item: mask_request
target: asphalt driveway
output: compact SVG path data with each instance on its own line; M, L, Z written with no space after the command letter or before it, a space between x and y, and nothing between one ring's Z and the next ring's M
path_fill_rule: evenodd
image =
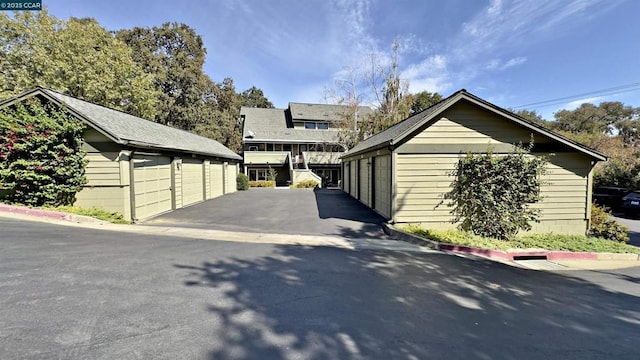
M267 189L253 188L247 191L240 191L156 217L145 222L145 225L169 226L249 232L313 235L326 235L353 238L386 238L380 224L387 220L340 190L334 189L321 189L314 191L303 189Z

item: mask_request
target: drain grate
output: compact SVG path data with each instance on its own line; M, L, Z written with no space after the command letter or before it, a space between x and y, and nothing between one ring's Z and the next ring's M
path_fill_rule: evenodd
M524 268L535 270L558 270L567 269L567 267L547 260L546 261L546 256L542 259L516 260L516 257L514 257L514 263Z

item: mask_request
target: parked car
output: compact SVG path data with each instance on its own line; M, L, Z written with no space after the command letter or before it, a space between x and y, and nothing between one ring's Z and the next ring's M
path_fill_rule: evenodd
M625 214L629 216L636 216L640 215L640 189L624 196L623 200L622 209Z
M594 202L599 205L610 208L612 210L620 210L623 204L623 198L628 194L632 192L633 190L629 188L615 187L598 187L594 189L592 197Z

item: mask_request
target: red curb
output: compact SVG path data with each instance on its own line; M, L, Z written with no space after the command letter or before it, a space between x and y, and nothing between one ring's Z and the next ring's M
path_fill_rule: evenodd
M457 252L476 255L488 257L492 258L496 258L512 260L509 256L509 254L505 252L497 250L491 250L475 248L464 246L455 245L449 244L442 244L442 243L438 245L439 250Z
M13 205L0 204L0 211L18 214L21 214L48 218L62 220L66 219L69 214L65 213L37 209L33 209L24 207L12 206Z
M557 251L549 251L547 254L547 259L550 260L598 260L598 253L583 252L579 252Z

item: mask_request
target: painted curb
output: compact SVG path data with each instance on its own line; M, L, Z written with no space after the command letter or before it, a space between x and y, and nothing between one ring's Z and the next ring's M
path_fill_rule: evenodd
M4 204L0 204L0 211L16 214L34 216L34 217L47 218L57 220L62 220L79 223L104 223L104 221L87 216L85 216L68 213L50 210L35 209L21 206L10 205Z
M513 261L520 257L546 257L547 260L589 260L596 261L600 260L633 261L640 261L640 254L628 254L606 253L558 251L539 249L516 249L504 251L483 249L438 242L434 240L423 238L406 232L396 228L389 224L383 222L382 226L386 234L391 236L395 239L409 242L415 244L425 246L437 250L476 255L493 259Z

